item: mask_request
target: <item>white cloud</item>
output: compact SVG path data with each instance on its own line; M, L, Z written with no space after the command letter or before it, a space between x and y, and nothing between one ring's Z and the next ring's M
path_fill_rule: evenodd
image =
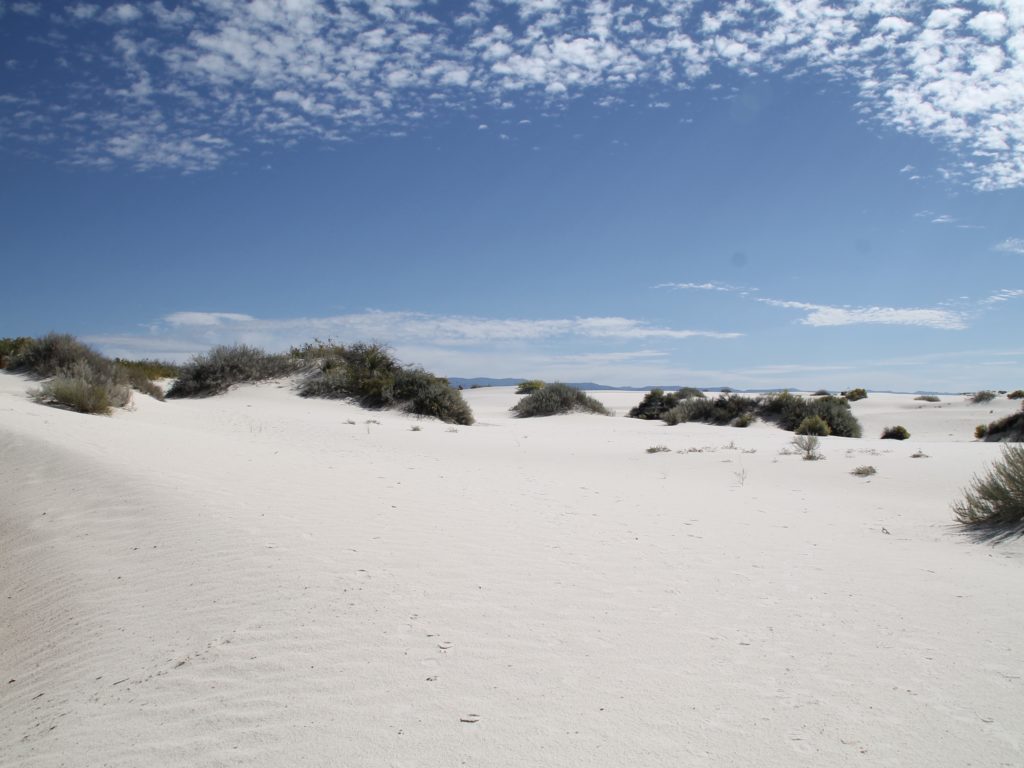
M871 306L867 307L845 307L814 304L804 302L759 298L758 301L774 307L805 310L806 314L800 321L801 324L819 327L859 325L882 325L915 326L946 330L960 330L967 327L965 315L959 311L935 308L898 308Z
M701 290L708 291L746 294L757 291L757 288L747 288L723 283L713 282L696 283L690 282L671 282L667 283L662 283L654 286L655 289L667 288L674 290Z
M956 222L952 216L945 214L936 217L931 220L931 223L936 224L944 224Z
M242 323L254 321L253 317L245 314L208 312L177 312L165 317L164 320L172 326L200 326L204 327L224 325L228 323Z
M172 6L155 1L115 3L102 12L97 4L78 2L66 10L77 22L98 19L111 24L108 35L131 35L135 52L98 57L70 36L62 49L78 79L50 89L55 101L30 110L0 109L0 135L5 143L45 134L72 146L77 161L105 164L126 160L140 167L212 168L252 144L328 141L366 127L401 131L449 110L471 110L484 104L531 105L536 98L551 106L588 93L596 104L615 104L625 89L642 86L649 92L644 103L661 107L679 87L716 87L705 80L713 69L729 68L754 75L811 74L852 84L860 93L860 108L884 125L944 143L960 157L960 167L943 172L972 182L982 190L1024 186L1024 15L1017 0L988 0L980 13L921 0L866 0L832 5L818 0L732 0L715 5L714 13L686 0L659 0L623 6L600 0L580 4L535 0L506 3L472 2L452 20L442 5L418 0L373 0L366 5L312 0L209 0ZM225 137L226 143L198 161L189 150L167 151L167 145L186 147L202 134ZM125 81L151 83L145 105L132 88L109 88L104 84ZM114 137L133 135L140 152L126 153ZM15 2L8 7L22 13L38 13L39 2ZM74 128L63 125L62 114L82 113ZM24 130L27 120L37 120L46 130ZM278 93L295 94L289 102L274 101Z
M30 16L35 16L39 15L42 9L41 4L37 2L13 2L11 5L11 10L17 13Z
M1024 296L1024 289L1001 289L980 302L984 305L989 305L1002 303L1012 299Z
M1012 253L1024 254L1024 238L1009 238L993 246L993 250Z

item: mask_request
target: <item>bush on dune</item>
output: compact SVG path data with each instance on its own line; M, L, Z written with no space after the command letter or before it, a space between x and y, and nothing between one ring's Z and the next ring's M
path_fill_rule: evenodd
M973 394L969 399L972 404L982 404L990 402L995 399L996 395L994 392L985 390L983 391L979 391Z
M884 428L881 434L881 439L907 440L910 436L909 431L901 425L896 425L894 426L888 426Z
M537 391L526 396L510 409L518 418L540 417L578 412L611 415L604 405L581 390L562 383L552 383Z
M673 393L665 393L662 389L654 388L645 395L640 404L631 409L627 415L631 418L637 418L645 420L653 420L662 419L666 413L681 402L697 398L705 398L704 392L692 387L684 387Z
M865 388L855 388L844 392L841 394L848 402L852 402L867 398L869 396Z
M699 422L718 425L727 425L734 424L746 426L750 423L750 417L756 414L758 400L743 395L727 394L712 399L706 398L692 398L679 403L663 415L664 421L671 426L686 422Z
M474 420L472 412L459 391L452 388L447 380L416 367L401 366L385 345L358 343L347 346L320 341L291 350L291 357L310 371L299 390L300 396L331 399L352 399L369 408L401 408L410 413L437 418L448 423L471 425Z
M1024 390L1019 389L1010 392L1006 395L1008 399L1024 399Z
M515 391L515 394L522 395L531 393L541 389L545 386L545 382L542 380L527 380L519 383Z
M713 399L693 399L680 402L659 416L670 426L686 422L701 422L720 425L747 426L756 418L771 422L788 431L795 431L805 424L807 430L814 429L813 434L846 437L861 437L862 430L846 399L829 395L819 396L813 399L797 396L785 390L756 398L735 394L726 394ZM634 411L640 413L645 410L654 411L658 404L655 389Z
M234 384L258 382L289 375L297 372L300 366L298 361L288 355L268 353L260 349L245 345L215 347L206 353L197 355L182 367L178 377L167 394L168 398L204 397L224 393Z
M956 521L968 526L994 526L1017 525L1024 523L1024 446L1005 446L1000 458L983 477L975 476L971 486L963 492L963 498L952 505Z
M38 339L31 339L21 344L8 363L9 370L49 379L30 395L38 402L61 407L83 413L109 414L112 408L127 406L131 401L130 379L126 370L71 335L51 333Z
M975 435L978 439L984 439L990 442L1024 442L1024 404L1022 404L1022 410L1004 418L994 421L987 425L980 425L976 428Z
M28 337L6 337L0 339L0 369L4 369L8 367L13 358L22 352L34 340Z

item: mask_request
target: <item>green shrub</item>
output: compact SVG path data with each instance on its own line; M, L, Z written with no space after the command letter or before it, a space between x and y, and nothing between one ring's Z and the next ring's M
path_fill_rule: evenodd
M131 372L136 372L149 380L170 379L178 377L181 372L181 366L169 362L149 359L137 360L129 360L117 358L113 362Z
M1008 393L1007 396L1008 399L1024 399L1024 390L1018 389Z
M681 387L675 394L675 399L678 401L696 398L706 398L704 392L694 387Z
M15 338L7 337L5 338L0 338L0 369L7 368L12 359L18 355L34 341L28 337L17 337Z
M996 525L1015 525L1024 523L1024 446L1004 446L1000 458L983 477L975 476L971 486L963 492L963 499L954 503L952 508L957 521L967 526Z
M541 380L527 380L519 383L515 391L515 394L523 395L531 393L541 389L545 386L545 382Z
M804 418L795 430L795 433L799 435L806 435L827 436L831 434L831 429L828 423L824 419L817 415L812 415Z
M402 366L385 345L357 343L348 346L318 341L291 350L291 355L309 372L299 389L300 396L330 399L352 399L369 408L401 408L410 413L436 418L449 423L471 425L474 420L471 409L459 391L452 388L447 380L419 368Z
M854 416L846 399L834 396L824 396L812 400L794 395L786 391L765 395L760 401L758 413L764 420L774 422L783 429L794 432L807 417L817 416L825 421L833 436L859 438L862 433L861 426Z
M605 415L610 415L608 409L601 403L580 390L562 383L552 383L526 396L510 409L519 418L546 416L578 412L587 412Z
M731 426L739 428L746 428L750 426L756 418L753 413L745 412L739 415L731 422Z
M855 388L842 393L842 395L848 402L852 402L867 398L869 396L865 388Z
M930 395L921 395L914 398L914 400L918 401L933 402L940 402L940 398L938 396Z
M656 445L647 448L646 451L649 455L650 454L665 452L670 452L670 450L667 446L663 445Z
M730 425L745 416L753 418L757 407L757 400L743 395L727 394L713 399L707 398L692 398L679 402L661 417L670 427L685 422L700 422L719 425Z
M33 399L43 404L61 406L77 412L91 414L110 414L112 407L125 407L131 400L131 391L124 380L122 371L111 364L98 369L85 359L76 362L61 370L32 394Z
M995 399L996 395L994 392L986 390L975 392L970 398L970 402L974 404L980 404L987 403Z
M1001 419L994 421L987 425L979 425L976 429L975 435L980 439L983 437L989 441L1024 442L1024 408L1019 412L1015 413ZM982 434L978 435L981 429Z
M890 426L884 428L881 435L881 439L907 440L910 436L909 431L904 427L900 425Z
M824 389L819 389L812 394L812 397L830 396L832 394L828 390Z
M974 435L976 439L980 440L985 438L987 434L988 430L988 426L984 424L980 424L975 427Z
M649 420L661 419L664 413L673 407L677 401L674 396L656 388L646 393L640 403L629 411L628 417Z
M23 345L17 354L12 357L8 367L11 371L29 373L42 378L54 376L59 373L69 371L79 362L84 361L95 371L113 370L114 364L94 349L68 334L51 333L37 339L31 339L27 345Z
M182 366L179 376L167 394L167 398L205 397L224 393L234 384L257 382L289 375L298 371L300 367L297 361L288 355L268 353L257 348L241 344L233 346L217 346L203 354L197 355L189 362Z

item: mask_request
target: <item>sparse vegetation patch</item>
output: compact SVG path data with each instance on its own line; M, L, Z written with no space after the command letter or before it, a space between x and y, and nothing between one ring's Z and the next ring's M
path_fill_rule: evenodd
M861 477L873 476L877 471L875 467L870 465L864 465L857 467L851 471L851 474Z
M843 392L842 395L848 402L854 402L869 397L865 388L856 388Z
M529 394L541 389L545 386L545 382L542 380L526 380L518 384L515 393L521 395Z
M994 392L986 390L975 392L969 399L971 403L978 404L988 403L995 399L996 395Z
M919 395L914 398L914 400L934 403L935 402L940 402L940 398L938 396L930 395Z
M1004 446L1000 459L981 477L975 476L970 487L964 490L962 499L952 505L956 520L964 525L973 526L991 525L996 526L1024 524L1024 446Z
M519 418L539 417L578 412L611 415L604 405L581 390L562 383L552 383L526 396L510 409Z
M895 426L888 426L884 428L881 435L881 439L907 440L910 436L909 431L901 425L897 425Z

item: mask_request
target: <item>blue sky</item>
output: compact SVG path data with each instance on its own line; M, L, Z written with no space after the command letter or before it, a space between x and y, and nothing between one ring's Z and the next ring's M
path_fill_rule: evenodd
M1019 340L1024 300L1024 2L1007 0L970 3L900 0L634 3L482 0L458 3L377 0L357 4L288 0L52 4L0 1L0 249L4 264L0 335L77 334L110 354L183 359L216 343L248 342L277 350L315 337L389 342L402 359L451 376L518 376L608 383L963 390L1020 387L1024 381L1024 343Z

